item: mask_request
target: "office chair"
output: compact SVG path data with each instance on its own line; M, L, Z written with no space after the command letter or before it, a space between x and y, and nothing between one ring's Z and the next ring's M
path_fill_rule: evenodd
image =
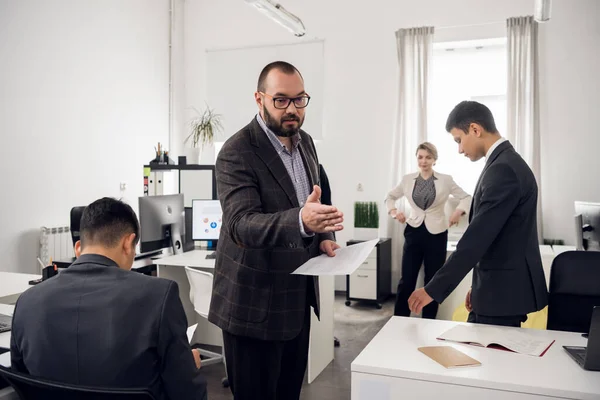
M77 207L73 207L70 212L70 228L73 245L74 246L77 241L80 240L80 227L81 219L83 212L85 208L84 206L79 206Z
M15 391L21 400L45 399L48 400L98 400L156 400L152 393L145 389L132 389L100 388L79 386L55 382L50 381L15 372L8 368L0 366L0 377L5 379Z
M213 275L210 273L188 267L184 267L190 284L190 300L197 314L208 320L208 316L212 293ZM202 365L209 365L223 362L226 370L224 351L223 347L223 354L220 354L203 349L198 348L201 356L206 357L201 359ZM229 384L227 378L222 379L222 385L226 388Z
M600 252L569 251L559 254L553 261L550 276L550 282L547 329L554 330L588 333L590 328L593 306L600 306Z

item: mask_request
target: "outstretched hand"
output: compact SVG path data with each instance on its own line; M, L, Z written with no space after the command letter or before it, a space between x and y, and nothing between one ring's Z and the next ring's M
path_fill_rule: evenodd
M303 208L301 217L306 231L317 233L335 232L343 229L342 223L343 221L343 213L333 206L324 205L320 203L321 190L319 186L315 185L311 194L309 195Z

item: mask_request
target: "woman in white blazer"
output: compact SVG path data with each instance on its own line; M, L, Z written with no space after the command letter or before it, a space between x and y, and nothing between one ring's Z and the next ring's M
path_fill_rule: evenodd
M470 208L471 196L456 184L451 176L436 172L432 169L438 157L437 149L432 143L424 142L417 147L416 155L420 171L405 175L399 185L389 192L386 199L386 204L389 215L400 223L407 224L404 231L405 242L403 250L402 267L402 276L398 285L394 315L401 316L410 316L410 311L408 305L408 298L415 289L417 279L421 265L424 264L425 282L426 285L445 262L449 227L458 223L461 217ZM445 205L450 194L461 201L448 221L445 214ZM396 209L396 200L406 197L412 209L408 217ZM422 314L423 318L435 319L439 305L434 301L423 309Z

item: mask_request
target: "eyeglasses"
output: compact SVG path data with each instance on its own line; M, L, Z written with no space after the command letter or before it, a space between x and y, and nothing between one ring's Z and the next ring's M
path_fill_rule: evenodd
M258 92L273 99L273 104L276 109L287 109L292 101L297 109L304 108L308 105L310 100L310 96L306 94L298 97L293 98L274 96L267 94L263 92Z

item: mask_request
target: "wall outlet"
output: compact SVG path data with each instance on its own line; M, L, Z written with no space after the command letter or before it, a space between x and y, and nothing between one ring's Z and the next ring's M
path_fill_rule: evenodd
M127 188L127 183L125 182L121 182L120 185L120 191L125 191Z
M362 192L364 189L362 183L358 183L357 185L357 189L356 190L360 192Z

